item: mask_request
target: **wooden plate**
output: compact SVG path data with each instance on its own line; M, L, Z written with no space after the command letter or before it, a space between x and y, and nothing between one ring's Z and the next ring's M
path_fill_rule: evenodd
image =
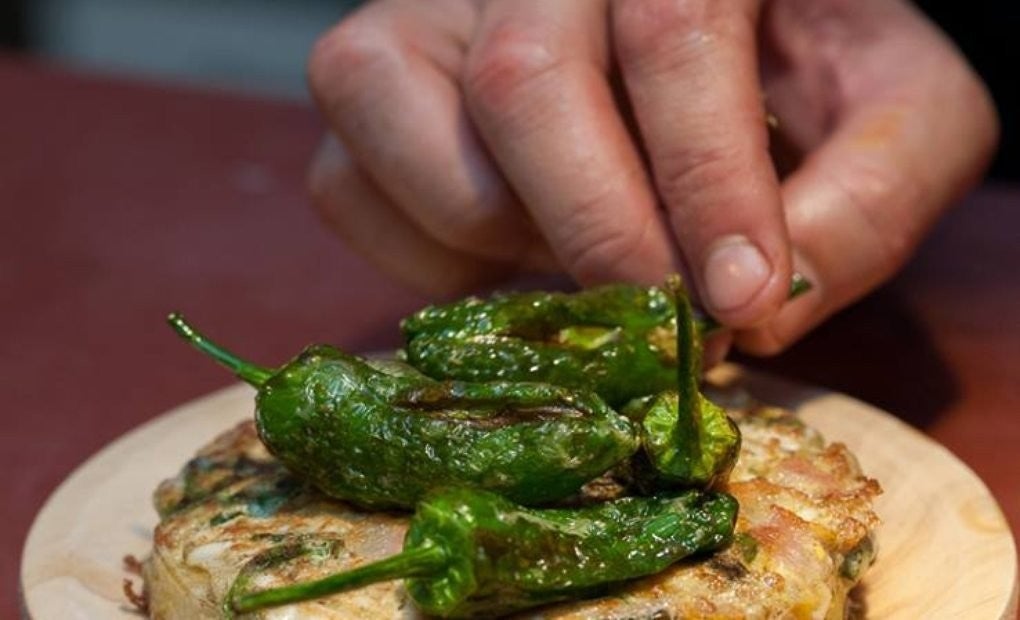
M806 387L726 366L713 372L713 381L741 384L760 400L794 409L830 440L844 442L857 455L866 474L879 480L885 490L876 507L884 522L879 531L879 559L862 583L869 619L965 618L969 620L1014 618L1017 606L1017 556L1011 532L996 502L975 474L943 447L890 415L844 395ZM56 490L38 514L27 539L21 566L21 585L26 613L35 620L61 620L69 618L137 618L123 596L124 555L146 556L156 516L149 499L158 482L175 474L196 449L237 421L251 415L253 390L244 386L229 387L177 408L124 435L85 462Z

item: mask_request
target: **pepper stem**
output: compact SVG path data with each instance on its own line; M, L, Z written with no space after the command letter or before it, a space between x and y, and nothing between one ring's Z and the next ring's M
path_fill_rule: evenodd
M698 430L699 419L697 412L700 404L699 393L701 375L702 349L698 326L684 283L677 274L668 278L667 287L674 297L676 306L676 316L678 375L678 405L677 432L696 448L699 439Z
M256 387L260 387L273 375L274 371L245 361L208 339L187 322L180 313L174 312L168 316L167 321L176 333L195 347L235 373L242 380Z
M327 596L378 582L411 577L432 575L444 568L449 560L445 551L436 545L406 550L401 553L352 570L334 574L318 580L278 587L252 593L236 595L228 602L235 613L248 613L265 608Z

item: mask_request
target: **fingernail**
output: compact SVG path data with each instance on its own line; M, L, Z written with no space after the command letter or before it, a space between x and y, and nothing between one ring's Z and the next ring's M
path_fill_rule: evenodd
M757 247L750 243L745 236L735 235L718 240L710 251L704 269L704 278L707 300L711 310L728 311L737 309L747 304L767 282L771 274L771 267Z

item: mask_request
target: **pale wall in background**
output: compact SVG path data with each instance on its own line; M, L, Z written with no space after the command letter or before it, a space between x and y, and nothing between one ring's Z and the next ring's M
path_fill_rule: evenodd
M147 76L289 99L306 99L305 64L308 51L318 35L335 23L354 2L331 0L37 0L27 3L29 33L40 54L76 66L112 73Z

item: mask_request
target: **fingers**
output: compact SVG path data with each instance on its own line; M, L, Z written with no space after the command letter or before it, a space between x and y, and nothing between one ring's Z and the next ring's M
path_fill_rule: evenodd
M309 64L309 77L315 98L330 126L377 190L429 237L468 256L524 263L540 244L539 238L484 150L467 119L455 77L460 73L466 43L474 29L475 13L471 3L450 1L428 3L387 0L369 4L328 33L314 49Z
M327 139L314 160L309 179L313 202L325 220L351 248L360 253L386 274L426 294L443 298L450 297L507 275L509 267L482 261L449 248L426 235L380 192L370 180L357 170L340 145L331 139Z
M608 83L608 56L604 1L552 2L545 0L494 0L486 6L477 39L470 50L464 77L464 90L470 112L490 151L567 271L583 284L612 280L659 282L675 265L672 248L639 156L618 113Z
M751 353L768 354L780 350L829 315L891 276L907 259L937 216L976 180L986 166L996 142L997 123L990 99L973 73L935 31L897 3L886 3L878 25L896 24L888 37L868 48L854 44L858 59L852 67L837 67L827 75L853 75L853 81L846 86L843 112L836 117L836 129L784 184L783 192L792 244L798 249L794 266L814 282L815 289L784 308L770 324L737 335L737 345ZM867 31L871 39L881 30L872 25ZM902 63L889 63L891 58L912 60Z
M742 327L753 325L773 315L785 300L790 280L790 258L778 183L768 152L767 132L757 71L756 44L757 0L619 0L612 3L613 32L622 73L649 157L657 186L688 267L707 310L727 325Z

